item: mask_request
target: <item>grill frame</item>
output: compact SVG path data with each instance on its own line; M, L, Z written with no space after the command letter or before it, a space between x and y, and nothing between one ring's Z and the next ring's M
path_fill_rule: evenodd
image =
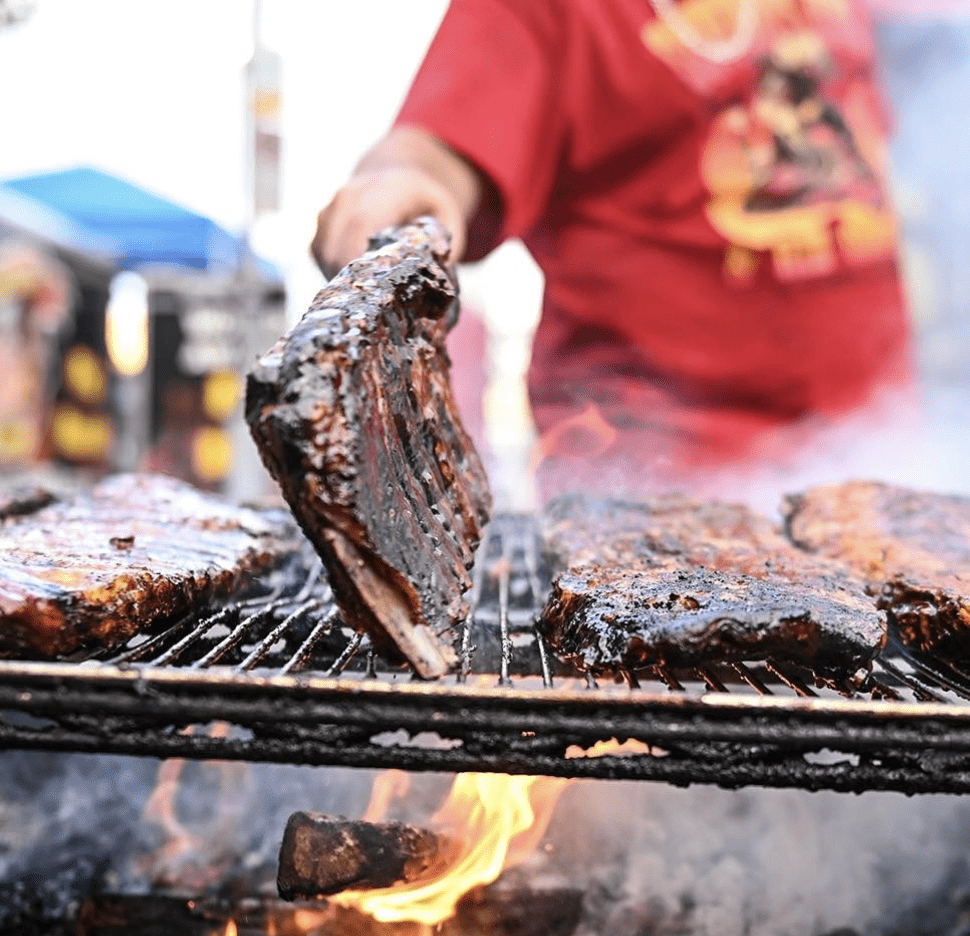
M473 616L460 641L463 663L457 676L429 684L381 664L357 636L315 670L300 671L308 659L307 641L338 629L327 585L311 571L282 599L274 593L205 612L227 635L205 642L196 622L182 623L108 659L67 662L0 661L0 747L151 756L434 771L474 771L713 784L732 789L748 785L843 791L970 793L970 677L942 666L934 670L893 642L868 676L852 685L824 686L799 669L776 663L737 666L725 672L672 673L627 674L627 684L604 686L560 677L533 624L547 585L531 517L497 517L478 557L472 593ZM289 625L312 612L318 615L285 665L260 668ZM233 636L245 604L267 621L263 637ZM576 757L600 741L639 742L641 753ZM524 635L532 636L527 674L515 674ZM484 638L491 641L498 656L473 649ZM241 657L233 666L217 665L232 652ZM229 731L206 732L212 722L227 723ZM277 618L258 609L275 602Z
M43 722L0 725L0 746L88 752L432 771L475 771L614 779L661 780L675 784L712 783L731 788L754 784L857 792L879 789L913 793L970 791L970 712L952 704L855 700L805 699L708 694L701 696L632 691L624 687L557 690L383 682L301 676L253 676L214 672L191 675L159 669L86 668L64 663L0 664L0 709L16 711ZM650 754L581 758L567 756L568 750L611 738L636 740L667 752L662 756ZM227 737L182 733L175 727L225 721L235 728ZM424 747L420 735L432 732L443 744ZM408 735L393 744L380 736L403 731ZM811 759L825 750L833 752L831 761Z

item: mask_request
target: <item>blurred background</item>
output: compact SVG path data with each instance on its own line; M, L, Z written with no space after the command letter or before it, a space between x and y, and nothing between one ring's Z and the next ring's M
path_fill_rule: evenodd
M267 482L240 418L241 374L304 311L324 281L307 255L316 214L346 178L362 151L388 127L446 7L446 0L359 0L353 4L283 0L0 0L0 84L4 88L0 153L0 363L5 371L0 395L0 467L11 473L43 466L84 473L140 466L168 471L209 488L248 498L265 493ZM942 466L933 487L970 487L970 14L926 20L899 14L879 25L885 88L896 124L891 167L905 239L905 262L927 398L927 423ZM498 503L512 509L531 506L526 467L533 434L522 382L542 289L541 276L519 244L511 243L460 274L468 319L455 370L484 366L485 400L462 396L468 422L487 455Z

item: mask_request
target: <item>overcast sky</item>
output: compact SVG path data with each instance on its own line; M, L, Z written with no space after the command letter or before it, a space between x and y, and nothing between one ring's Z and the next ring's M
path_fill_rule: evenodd
M245 219L243 184L243 67L252 52L253 0L36 0L36 12L25 24L0 32L0 85L3 89L0 179L80 164L91 164L130 180L238 230ZM353 0L264 0L262 14L263 43L283 56L283 177L281 213L264 221L257 232L257 246L286 269L298 292L311 295L319 280L305 254L315 214L348 173L359 154L390 122L444 11L446 0Z

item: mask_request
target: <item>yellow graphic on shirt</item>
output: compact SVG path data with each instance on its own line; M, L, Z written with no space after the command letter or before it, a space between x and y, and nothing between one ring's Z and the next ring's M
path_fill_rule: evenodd
M848 36L860 29L860 23L852 15L849 0L755 0L757 11L757 29L752 51L756 54L765 50L771 38L790 31L802 29L808 24L822 24L830 31ZM722 64L710 61L686 44L676 25L659 16L644 25L641 37L645 45L656 55L668 63L689 84L703 94L723 78L724 68ZM717 44L730 39L739 27L741 6L746 0L682 0L678 3L679 19L683 21L691 36L703 43Z
M868 84L860 80L837 83L840 77L810 14L830 19L845 15L844 0L761 0L755 91L742 101L724 104L716 116L701 157L701 175L711 195L705 212L713 227L730 243L724 266L731 279L746 280L757 271L760 256L770 255L775 273L783 279L802 279L832 272L841 262L862 263L894 254L896 243L895 221L886 196L884 144L878 104ZM680 9L700 29L715 22L700 13L737 8L737 0L687 0ZM687 50L662 44L669 32L665 27L651 34L649 45L669 62L682 64ZM696 69L692 71L692 84L699 80Z

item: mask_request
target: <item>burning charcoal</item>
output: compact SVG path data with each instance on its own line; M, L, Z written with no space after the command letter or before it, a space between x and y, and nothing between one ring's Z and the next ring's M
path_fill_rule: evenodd
M0 656L19 654L54 657L85 648L119 645L157 619L190 610L209 598L229 594L250 576L278 564L295 551L297 534L285 516L238 507L169 477L150 475L119 475L104 480L89 491L53 503L23 517L9 519L0 526Z
M327 895L350 889L374 889L423 880L437 875L457 856L457 844L430 831L401 823L371 823L360 820L347 820L314 813L296 812L288 820L280 850L277 885L280 895L286 899Z
M464 896L457 905L455 915L434 927L435 936L571 936L578 926L582 911L582 893L568 889L533 890L527 887L508 887L500 882L488 887L477 888ZM379 922L353 909L334 907L328 913L326 921L315 931L322 936L413 936L422 930L417 923L394 923Z
M858 581L838 563L809 555L793 547L768 521L742 506L667 496L638 503L586 501L580 498L564 498L551 504L545 519L545 544L553 567L560 569L541 620L551 648L586 672L610 675L658 664L692 666L710 662L780 658L802 663L829 677L845 678L870 662L886 640L885 622Z
M183 936L211 936L215 933L224 932L228 919L217 920L195 908L189 900L161 895L101 895L84 900L78 914L76 931L79 936L168 936L175 932Z
M473 553L490 510L490 495L483 467L461 423L450 386L445 338L457 293L444 263L449 245L441 228L429 220L392 232L381 246L348 265L318 294L304 318L259 361L248 377L246 416L262 457L300 524L325 561L335 598L348 624L368 632L379 649L402 655L425 679L441 676L456 664L453 629L468 613L463 594L469 587Z
M905 641L921 649L966 659L970 652L970 498L917 491L877 482L854 481L839 485L818 487L786 499L785 512L789 536L800 547L844 562L866 579L881 608L887 609Z
M535 890L497 886L478 889L468 894L459 902L455 918L442 925L442 936L458 936L462 934L479 933L491 936L570 936L578 925L582 910L582 892L567 889Z

